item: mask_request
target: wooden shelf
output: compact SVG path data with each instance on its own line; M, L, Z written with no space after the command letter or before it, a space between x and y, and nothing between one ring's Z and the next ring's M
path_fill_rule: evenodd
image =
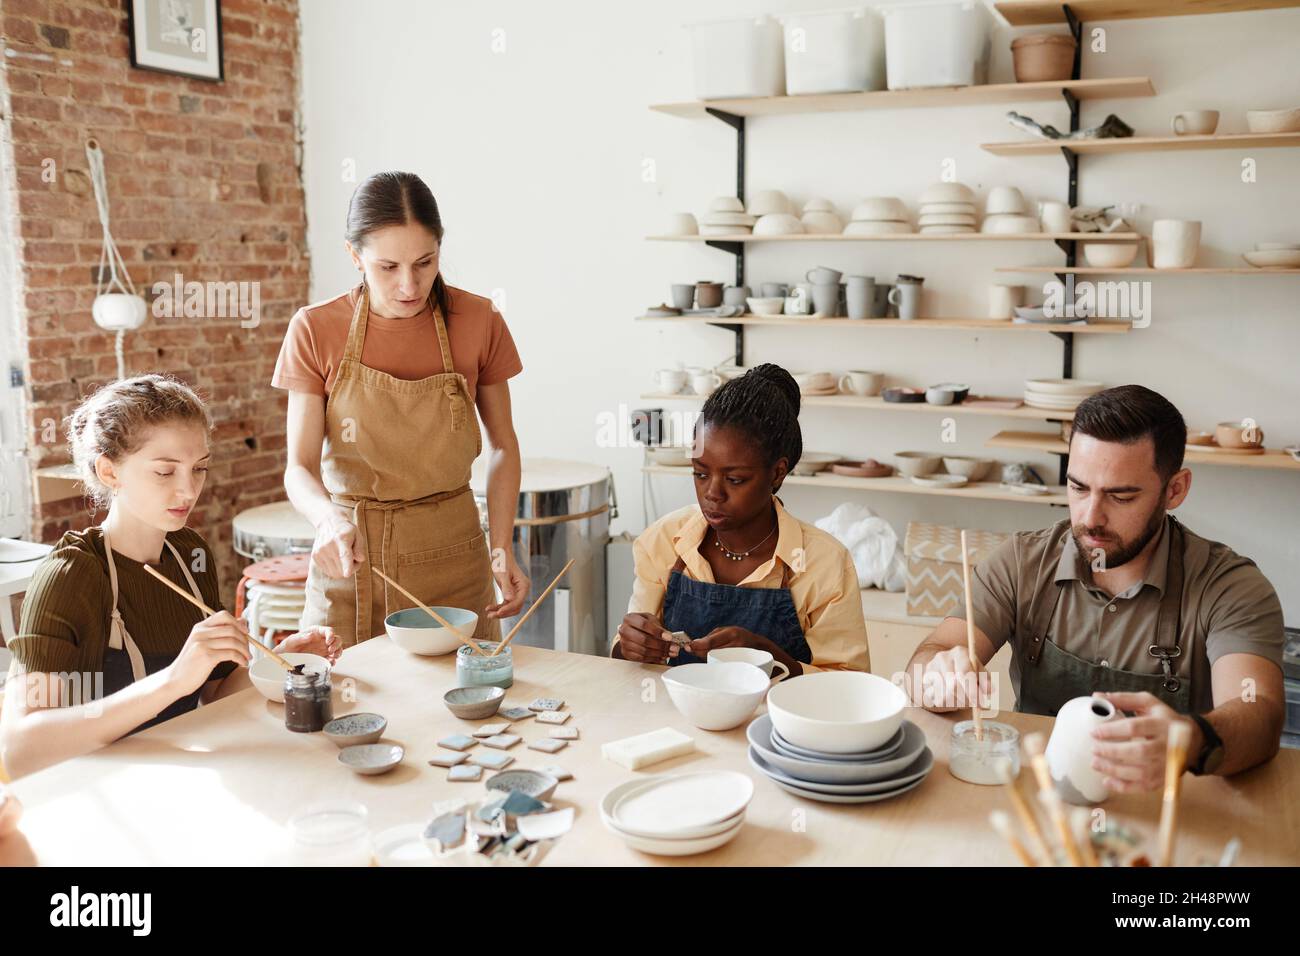
M1051 140L1035 139L1023 141L982 144L981 148L995 155L1008 156L1060 155L1060 150L1065 147L1078 154L1098 154L1198 150L1267 148L1300 146L1300 132L1251 133L1175 136L1112 138L1076 140Z
M1190 445L1185 452L1184 461L1188 464L1216 465L1260 469L1271 469L1300 472L1300 462L1281 449L1267 449L1263 454L1247 455L1234 455L1223 452L1195 451ZM986 442L986 446L1056 454L1066 454L1069 446L1055 433L1024 431L1004 431L998 433Z
M1300 274L1300 268L1212 267L1199 267L1172 269L1159 269L1148 267L1110 268L1082 266L1069 267L1063 266L1024 266L998 267L995 271L1002 273L1060 273L1106 275L1187 275L1191 274L1210 275L1294 276Z
M832 395L823 396L808 395L801 398L801 405L807 406L899 412L974 415L1042 421L1073 421L1073 412L1042 409L1023 406L1013 409L1000 409L960 404L943 406L926 403L891 403L878 396ZM640 401L676 401L700 403L704 397L693 393L668 393L657 392L639 395Z
M708 108L740 116L758 116L926 107L946 107L1038 101L1060 101L1064 90L1069 90L1079 100L1149 97L1156 95L1149 77L1116 78L997 84L906 90L893 90L789 96L701 100L651 105L651 110L685 118L704 117Z
M1070 0L1069 5L1079 21L1086 22L1101 20L1134 19L1260 11L1300 6L1300 0ZM993 5L1011 26L1065 24L1065 20L1062 3L1055 0L1001 0Z
M49 502L82 497L85 493L79 473L73 463L36 468L34 474L36 481L36 495L38 502Z
M809 486L853 490L946 496L954 498L992 500L1052 505L1068 505L1063 486L1048 486L1052 493L1040 496L1023 495L1005 490L996 482L979 482L956 488L935 488L916 485L907 478L898 476L869 479L835 475L828 472L812 476L788 475L784 480L784 485ZM646 465L641 469L646 473L690 478L692 472L689 467L681 466Z
M801 326L823 328L934 330L944 329L983 332L1069 332L1077 334L1114 334L1130 332L1132 325L1128 322L1098 322L1076 325L1065 323L1018 323L1008 320L938 318L907 320L893 319L804 318L785 316L760 316L746 314L732 317L691 315L683 316L638 316L636 321L721 324L754 326L787 327Z
M1058 241L1072 240L1094 242L1137 241L1142 237L1135 233L1067 233L1055 234L1045 233L1002 235L975 232L964 234L932 234L908 233L866 236L834 234L754 235L747 233L711 236L697 235L653 235L645 237L652 241L686 242L697 243L720 242L764 243L779 242L898 242L925 241L933 242Z

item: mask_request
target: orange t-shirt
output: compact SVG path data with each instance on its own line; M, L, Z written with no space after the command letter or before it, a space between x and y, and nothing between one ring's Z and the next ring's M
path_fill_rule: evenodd
M273 387L325 396L330 393L344 352L360 284L347 292L327 301L303 307L292 317L272 376ZM500 383L522 372L522 362L502 316L489 299L448 285L451 314L446 323L454 370L465 376L472 401L476 398L477 386ZM397 319L381 317L370 311L361 358L362 364L404 380L418 380L444 371L432 310L427 306L418 316Z

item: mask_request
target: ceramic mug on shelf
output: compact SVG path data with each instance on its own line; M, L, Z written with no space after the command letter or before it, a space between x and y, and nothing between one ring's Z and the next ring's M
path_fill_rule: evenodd
M709 651L706 659L709 664L732 662L739 661L757 667L770 678L775 667L781 669L781 680L789 675L789 669L783 664L775 660L770 652L756 648L742 647L727 647Z
M672 304L675 308L683 310L688 310L693 308L695 297L695 284L671 284L671 294Z
M691 387L697 395L708 396L722 384L722 378L713 371L705 371L691 375L690 380Z
M1201 235L1201 221L1166 219L1158 219L1153 222L1151 240L1153 267L1157 269L1180 269L1191 268L1195 263Z
M814 286L838 284L843 276L842 272L825 267L817 267L808 271L805 276L806 281Z
M723 304L725 305L738 307L743 310L747 308L747 299L751 297L751 289L747 286L727 286L723 291Z
M696 283L696 300L699 308L704 309L715 308L722 304L722 283L702 280Z
M1042 232L1055 234L1062 233L1070 233L1072 229L1072 216L1070 208L1066 203L1053 201L1045 201L1038 204Z
M1020 285L994 284L989 286L989 311L987 316L991 319L1003 320L1014 319L1014 308L1025 304L1025 287Z
M819 283L813 285L812 302L815 313L823 317L833 317L837 315L840 290L838 283Z
M768 282L760 284L760 296L767 298L785 298L789 293L789 288L787 284L783 283Z
M874 371L850 370L839 379L839 390L845 393L861 396L873 396L879 393L884 381L883 373Z
M1215 110L1195 110L1182 112L1173 116L1171 122L1171 128L1174 134L1179 136L1188 135L1209 135L1215 133L1220 114Z
M675 394L681 391L688 381L687 373L680 369L660 369L655 374L654 378L655 384L661 393Z
M865 319L870 318L874 296L874 278L869 276L849 276L847 280L846 299L846 311L849 319Z
M888 301L897 308L899 318L905 320L918 319L920 311L921 284L916 282L906 282L900 280L888 295Z

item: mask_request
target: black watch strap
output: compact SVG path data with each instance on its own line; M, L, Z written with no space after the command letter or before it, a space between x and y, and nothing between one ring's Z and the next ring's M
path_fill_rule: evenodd
M1196 722L1202 733L1204 742L1196 761L1189 768L1195 775L1202 775L1215 772L1221 764L1224 753L1223 742L1209 721L1201 715L1196 713L1190 713L1191 719Z

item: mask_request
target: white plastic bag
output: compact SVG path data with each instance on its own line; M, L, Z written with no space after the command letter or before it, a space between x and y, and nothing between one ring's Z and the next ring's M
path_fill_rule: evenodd
M815 526L835 537L850 551L857 573L860 587L871 587L894 592L905 590L906 565L902 543L889 523L876 515L867 507L854 503L843 503L829 515L815 522Z

